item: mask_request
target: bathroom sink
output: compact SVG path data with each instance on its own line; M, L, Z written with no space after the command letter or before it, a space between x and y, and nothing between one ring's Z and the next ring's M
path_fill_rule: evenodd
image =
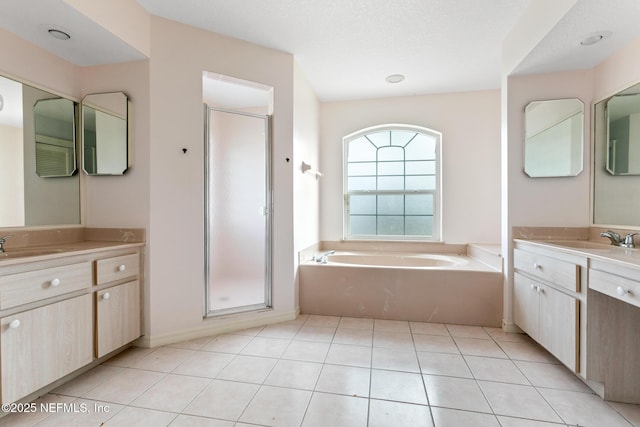
M0 260L10 258L15 258L46 255L63 252L63 249L55 248L16 248L14 249L6 249L5 252L0 253Z
M613 247L608 243L602 242L598 242L583 240L553 240L549 241L545 241L545 243L555 245L579 249L587 249L591 250L594 249L609 250Z

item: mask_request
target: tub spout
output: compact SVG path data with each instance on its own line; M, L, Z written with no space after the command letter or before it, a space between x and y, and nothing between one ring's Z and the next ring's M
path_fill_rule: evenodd
M313 256L312 260L318 263L324 263L326 264L328 260L328 256L335 253L335 250L331 250L326 252L319 254Z

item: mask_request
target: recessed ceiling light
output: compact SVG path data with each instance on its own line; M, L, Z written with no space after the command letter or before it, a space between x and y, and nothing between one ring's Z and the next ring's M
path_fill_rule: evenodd
M609 31L604 31L602 32L594 33L587 36L580 42L581 45L586 46L593 45L609 37L612 33Z
M405 76L401 74L394 74L386 77L386 82L394 84L394 83L398 83L403 81L405 78Z
M66 32L58 29L53 28L49 28L51 29L48 29L48 33L53 37L60 40L68 40L72 37Z

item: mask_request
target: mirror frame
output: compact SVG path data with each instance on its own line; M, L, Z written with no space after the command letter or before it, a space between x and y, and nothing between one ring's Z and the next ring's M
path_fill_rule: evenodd
M523 151L524 173L531 178L570 177L578 176L584 169L585 133L584 113L585 107L584 102L578 98L562 98L564 99L540 100L532 101L527 104L524 111L524 147ZM577 116L580 116L580 138L579 153L575 154L575 159L579 159L579 163L576 162L576 166L572 165L573 155L569 153L570 168L566 172L560 171L539 170L532 167L530 150L533 138L538 136L545 132L555 129L560 129L558 126ZM580 104L580 111L569 114L569 111L565 114L559 117L552 117L553 120L544 120L545 127L538 131L533 135L528 135L528 114L533 107L537 106L538 108L547 104L561 102L567 103L571 100ZM577 142L572 139L577 137L570 133L568 143L572 150L577 147Z
M81 122L82 144L81 157L82 155L82 168L85 174L89 176L119 176L124 174L130 168L129 143L129 98L127 94L121 91L112 92L92 93L84 96L81 102ZM118 142L124 145L121 155L125 158L118 165L115 172L102 173L97 171L89 171L86 163L87 141L86 134L87 130L85 126L86 122L85 117L86 109L91 109L102 113L111 117L124 120L124 139ZM91 97L96 97L102 95L108 96L119 95L123 97L123 104L118 107L125 109L122 115L120 112L115 112L104 106L98 105L92 100L87 99ZM96 170L98 167L99 159L96 158Z

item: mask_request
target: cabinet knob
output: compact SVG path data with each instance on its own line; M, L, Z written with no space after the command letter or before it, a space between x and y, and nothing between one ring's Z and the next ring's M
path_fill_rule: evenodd
M18 319L13 319L9 324L9 328L13 329L17 329L21 324L20 320Z
M542 266L540 264L536 263L534 263L533 266L533 268L537 270L541 270Z
M620 296L624 296L630 292L626 290L619 286L616 290L618 295Z
M535 290L536 288L537 287L533 284L530 285L531 290Z
M122 272L126 270L126 266L123 264L121 265L119 265L117 269L118 271Z
M543 292L543 291L542 287L538 285L537 287L536 285L536 291L539 293Z
M108 300L110 298L110 294L107 292L105 293L104 293L102 297L104 300Z
M50 285L54 287L59 286L61 282L59 278L55 278L50 281Z

